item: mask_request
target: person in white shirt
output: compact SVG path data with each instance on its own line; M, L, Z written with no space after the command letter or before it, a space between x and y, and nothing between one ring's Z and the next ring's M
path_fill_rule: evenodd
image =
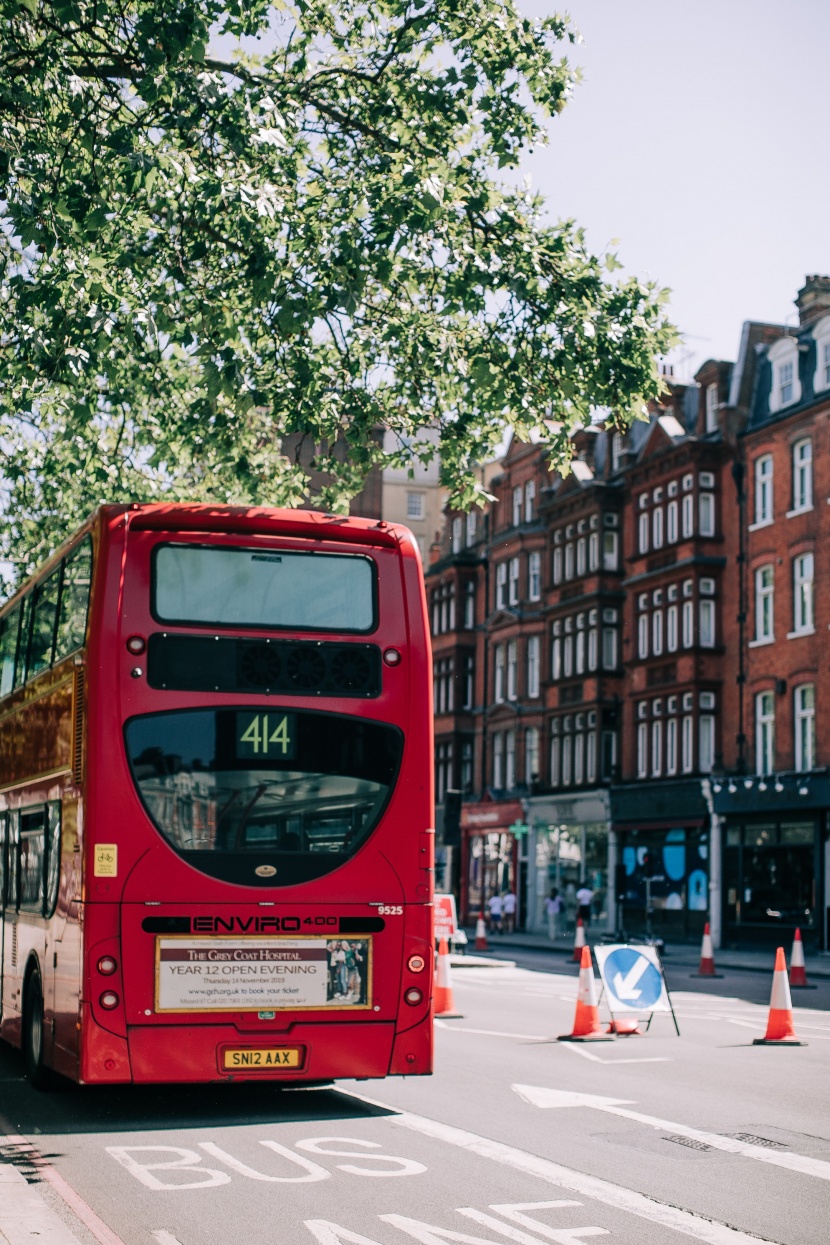
M491 932L501 932L502 928L502 922L503 904L502 897L498 894L494 894L489 898L488 905L489 927Z
M585 881L576 893L577 909L577 919L581 918L584 926L587 926L591 918L591 906L593 899L594 892Z
M509 933L513 931L515 924L517 905L517 898L514 892L510 889L503 897L503 919L505 931Z
M545 910L548 922L548 932L551 940L556 940L559 935L559 920L564 908L564 903L562 898L559 893L558 888L554 888L549 896L545 901Z

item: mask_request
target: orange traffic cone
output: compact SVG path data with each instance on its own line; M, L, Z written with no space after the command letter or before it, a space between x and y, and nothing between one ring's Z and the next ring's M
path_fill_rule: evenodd
M559 1036L558 1041L612 1041L612 1037L602 1031L599 1019L594 975L590 948L586 945L582 947L577 1001L572 1034Z
M791 957L789 975L789 983L791 988L816 989L807 980L803 945L799 927L795 931Z
M583 957L582 953L586 943L585 930L583 924L582 918L577 918L573 951L571 958L572 962L582 965L583 961Z
M488 950L488 944L486 930L486 926L483 913L480 913L476 923L475 940L475 950L479 951Z
M463 1018L455 1010L451 980L450 960L447 940L442 938L439 945L437 970L433 998L433 1013L435 1017L444 1018Z
M702 943L700 964L697 973L690 974L691 977L698 977L719 978L723 976L715 971L713 948L709 922L705 923Z
M618 1017L611 1019L608 1029L605 1031L609 1034L616 1034L620 1036L643 1035L639 1028L639 1020L635 1017Z
M764 1038L754 1039L753 1044L760 1045L766 1044L807 1045L797 1039L794 1030L792 1007L785 957L783 948L777 948L767 1028Z

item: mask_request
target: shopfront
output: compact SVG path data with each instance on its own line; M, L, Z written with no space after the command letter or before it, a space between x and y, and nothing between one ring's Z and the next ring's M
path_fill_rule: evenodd
M701 782L690 781L673 784L640 784L612 789L612 806L623 885L618 899L623 930L636 936L651 935L675 942L698 941L709 918L710 883L717 874L711 863L711 816Z
M723 817L723 904L724 938L727 945L767 944L788 945L797 926L808 946L824 946L826 937L822 919L825 907L823 870L830 789L826 775L779 776L766 782L756 779L719 783L714 793L716 807Z
M576 891L585 883L593 892L591 924L604 931L613 927L609 888L609 803L607 789L560 798L547 796L528 799L525 804L527 821L529 825L528 858L529 863L526 928L535 933L547 933L549 926L544 900L556 889L564 905L559 927L562 933L572 934L576 919Z
M495 894L504 895L512 891L518 897L517 927L524 924L523 877L526 867L526 841L523 805L518 801L492 801L461 806L461 922L468 923L475 921L480 913L487 911L488 900ZM524 845L520 855L520 840Z

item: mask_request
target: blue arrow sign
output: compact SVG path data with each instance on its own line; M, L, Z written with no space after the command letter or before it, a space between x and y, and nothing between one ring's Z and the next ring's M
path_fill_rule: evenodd
M654 951L651 947L637 948L626 946L595 948L600 971L608 996L610 1010L652 1011L669 1007L662 974Z

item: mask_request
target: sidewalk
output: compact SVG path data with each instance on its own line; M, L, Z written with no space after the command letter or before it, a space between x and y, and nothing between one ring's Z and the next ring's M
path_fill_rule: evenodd
M524 949L550 952L555 959L567 959L573 948L573 935L563 936L552 942L546 935L517 932L487 935L490 951ZM772 973L776 951L768 947L735 949L721 948L714 953L717 968ZM700 960L700 948L690 944L666 943L661 954L668 966L697 967ZM822 953L807 954L807 978L830 979L830 955ZM603 931L588 929L588 941L590 945L593 936L597 941L608 940ZM474 953L474 929L467 928L468 952ZM786 942L784 948L789 961L791 942Z

